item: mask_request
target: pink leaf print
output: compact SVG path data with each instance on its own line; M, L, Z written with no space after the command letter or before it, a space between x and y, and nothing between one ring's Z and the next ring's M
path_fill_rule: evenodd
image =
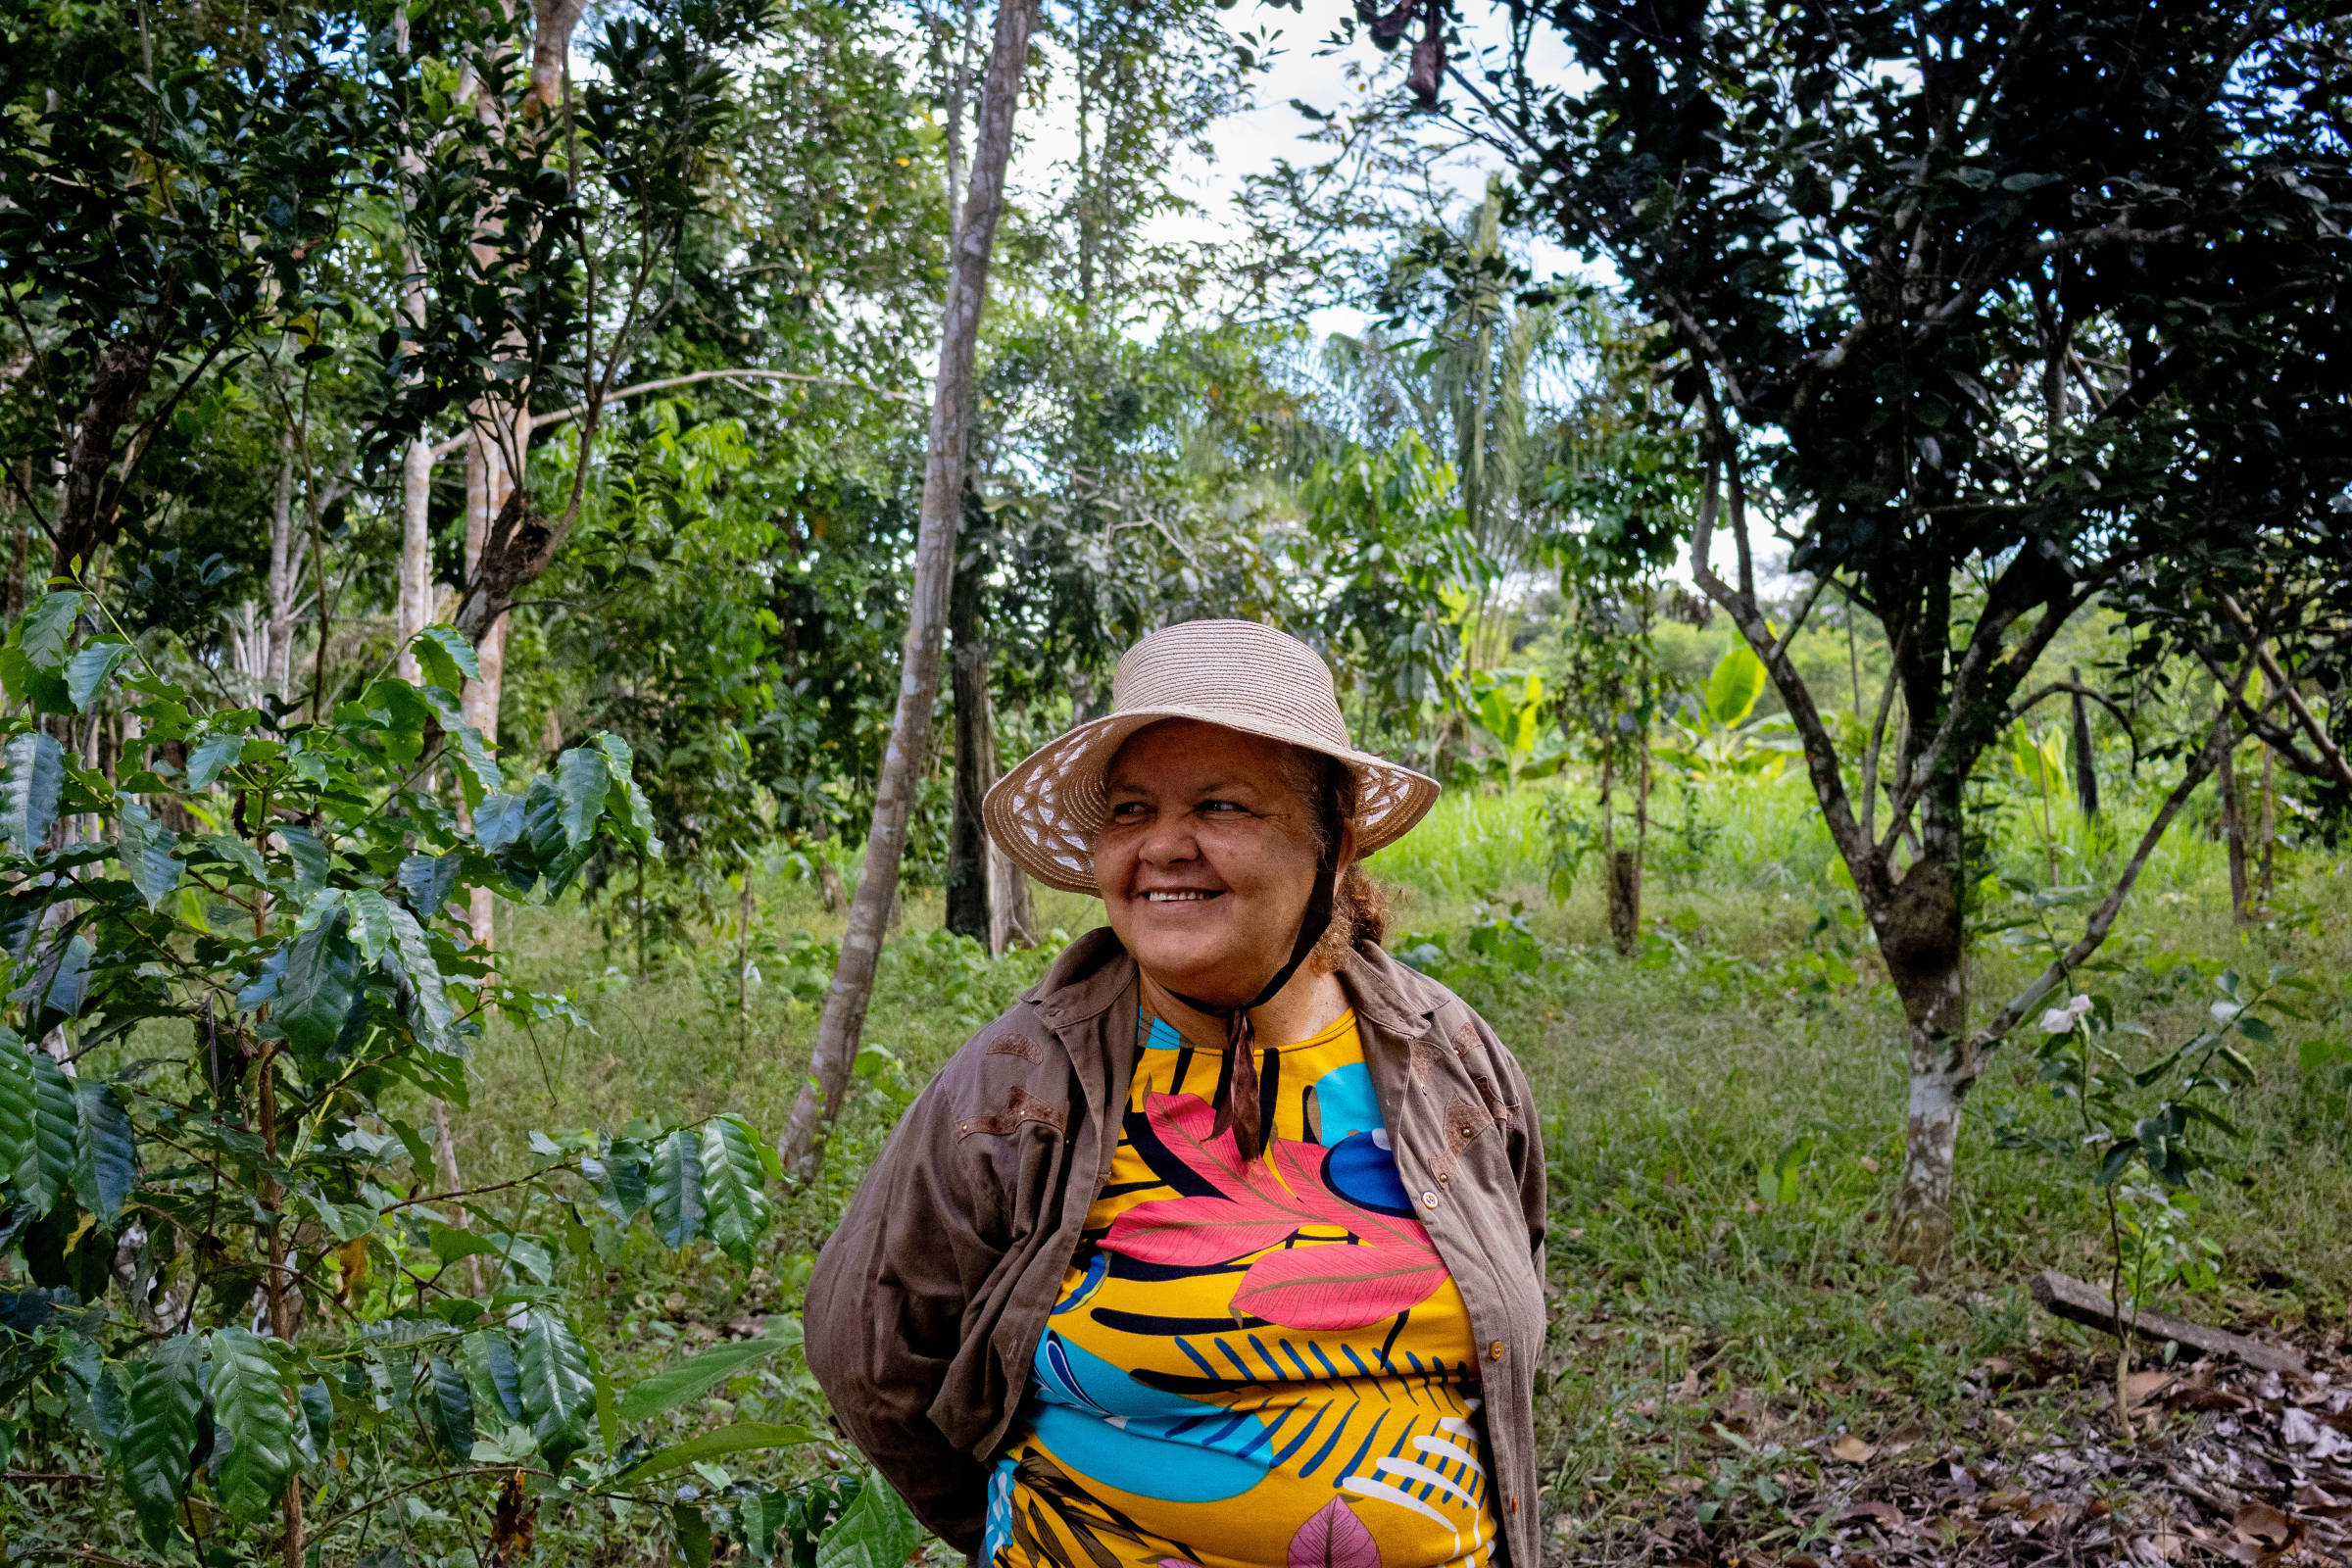
M1432 1248L1326 1243L1270 1252L1252 1262L1232 1299L1235 1308L1284 1327L1307 1331L1344 1331L1365 1327L1426 1301L1448 1278L1443 1262Z
M1118 1216L1102 1245L1106 1249L1153 1264L1192 1267L1211 1266L1279 1245L1296 1231L1298 1220L1287 1213L1264 1214L1261 1204L1215 1197L1194 1197L1144 1202Z
M1377 1544L1367 1528L1337 1495L1300 1527L1288 1547L1287 1568L1382 1568Z

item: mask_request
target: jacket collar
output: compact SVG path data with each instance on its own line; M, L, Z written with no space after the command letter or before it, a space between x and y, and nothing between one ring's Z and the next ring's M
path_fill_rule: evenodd
M1028 996L1047 1024L1058 1031L1072 1029L1102 1014L1137 983L1137 965L1109 927L1099 927L1077 938L1057 956ZM1446 999L1442 988L1372 943L1360 943L1339 978L1359 1017L1393 1035L1417 1034Z

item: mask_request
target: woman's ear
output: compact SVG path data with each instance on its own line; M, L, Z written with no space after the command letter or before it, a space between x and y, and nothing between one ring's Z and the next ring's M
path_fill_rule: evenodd
M1333 863L1338 874L1344 876L1347 870L1357 862L1357 839L1355 823L1351 818L1343 818Z

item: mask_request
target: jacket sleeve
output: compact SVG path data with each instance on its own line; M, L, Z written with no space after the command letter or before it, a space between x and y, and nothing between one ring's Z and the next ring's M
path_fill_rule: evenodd
M812 1267L804 1311L807 1362L833 1407L835 1424L901 1494L926 1529L968 1554L980 1545L985 1512L986 1469L945 1438L930 1414L961 1343L964 1312L1003 1254L997 1181L987 1160L968 1157L956 1134L954 1071L942 1072L905 1113Z
M1517 1106L1517 1125L1511 1137L1512 1161L1537 1279L1546 1290L1547 1172L1543 1141L1541 1114L1523 1068L1509 1050L1491 1038L1489 1050L1496 1059L1508 1085L1507 1094Z

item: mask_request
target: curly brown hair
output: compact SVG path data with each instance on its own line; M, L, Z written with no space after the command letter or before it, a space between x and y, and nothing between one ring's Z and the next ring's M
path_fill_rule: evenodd
M1352 771L1338 760L1298 746L1286 750L1283 767L1285 780L1300 799L1311 804L1310 819L1319 856L1334 854L1346 824L1353 820L1357 808L1358 784ZM1386 896L1354 860L1341 868L1335 883L1331 920L1309 960L1319 972L1334 972L1345 965L1349 953L1358 942L1381 943L1385 938L1388 914Z

